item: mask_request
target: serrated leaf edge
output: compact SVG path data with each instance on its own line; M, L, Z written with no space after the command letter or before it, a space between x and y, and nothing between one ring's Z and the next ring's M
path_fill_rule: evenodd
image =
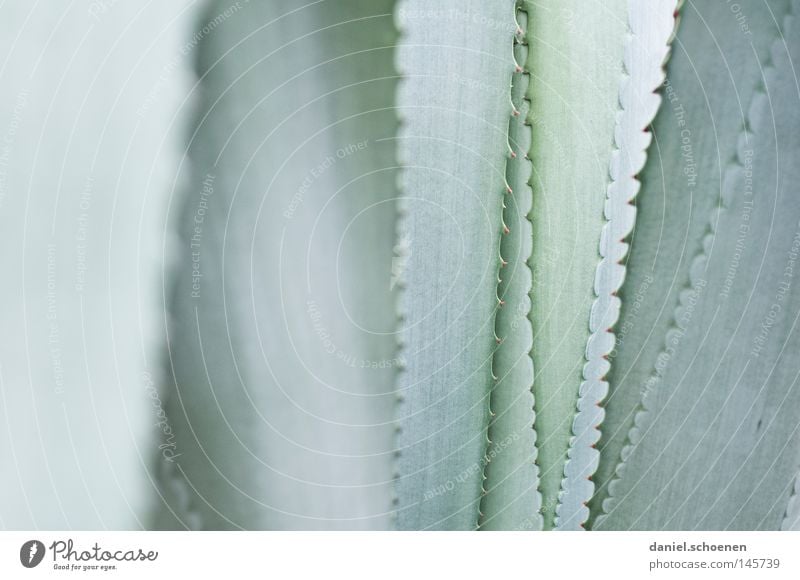
M524 40L525 29L529 13L524 0L517 0L514 7L514 18L516 25L516 34L511 38L512 58L515 68L509 90L509 102L511 106L511 113L509 117L508 154L506 165L506 174L514 164L521 164L527 168L526 189L522 192L513 192L506 179L502 205L503 215L496 293L498 304L495 316L495 335L498 345L493 354L492 361L492 375L494 383L489 396L489 412L490 422L487 429L487 442L481 481L481 499L476 529L481 529L492 518L486 518L484 500L492 492L484 485L489 479L493 454L497 445L493 439L493 423L501 418L494 413L492 403L497 385L504 378L496 373L496 353L503 348L504 340L498 334L498 327L504 315L505 302L501 296L502 288L501 270L510 264L503 256L503 241L508 231L505 215L507 208L504 199L506 195L533 195L530 185L530 179L533 172L532 162L525 151L523 155L517 155L511 136L511 124L520 123L531 132L531 124L526 117L530 104L527 94L527 85L530 81L530 72L526 69L527 57L527 44ZM530 365L532 382L529 386L529 401L532 417L535 417L533 386L533 371L532 344L526 356ZM524 81L526 87L521 92L522 98L518 109L510 93L515 81ZM531 249L526 252L521 252L519 258L521 267L528 268L532 277L532 271L529 261L531 257ZM530 428L533 433L531 455L531 461L535 462L539 450L535 443L536 433L532 419ZM516 312L524 316L524 320L529 324L530 303L527 309ZM538 505L534 506L536 512L540 511L541 495L537 488L536 494ZM532 224L530 213L524 217ZM524 18L525 25L519 21Z
M689 278L679 294L678 304L674 310L670 326L665 336L664 346L656 360L661 358L667 354L666 346L673 340L674 335L682 332L677 322L686 315L687 309L691 309L707 284L703 276L716 233L716 227L721 212L728 209L730 200L724 195L727 189L723 188L720 204L712 209L708 224L702 238L702 247L692 260L689 270ZM656 369L650 377L635 411L633 424L629 430L612 478L608 485L608 496L602 503L602 513L598 515L594 528L600 528L604 520L613 513L621 500L619 493L627 471L627 460L650 428L652 411L648 406L649 395L657 388L661 377ZM737 139L735 156L728 164L724 171L723 184L732 171L737 171L746 168L739 143L747 140L749 135L754 133L750 120L755 107L764 102L766 95L762 80L774 69L773 55L783 43L793 17L793 2L790 1L779 30L771 45L764 62L761 67L762 74L748 106L744 124Z
M795 531L800 530L800 470L795 479L794 485L789 499L782 523L781 528L782 531Z
M641 187L637 176L644 166L652 136L647 130L659 109L662 98L657 92L666 77L665 66L670 53L670 44L677 30L679 10L683 0L661 0L659 7L642 0L630 0L628 7L628 34L623 51L623 72L619 87L619 98L614 133L614 145L609 166L610 183L607 188L604 216L606 221L602 229L599 245L600 260L596 269L594 287L595 298L590 311L589 325L590 335L587 341L583 374L562 481L555 512L555 530L582 530L590 514L587 504L594 493L594 484L591 479L599 464L600 452L595 446L600 438L600 429L605 413L601 405L608 392L608 382L604 379L610 368L608 357L616 344L612 329L619 317L621 302L616 294L624 282L626 266L622 263L628 252L628 244L624 241L634 228L636 209L631 203ZM632 61L642 54L652 55L658 64L656 68L638 70ZM662 11L670 11L673 17L668 30L653 31L653 24L659 25ZM577 461L578 452L586 461Z

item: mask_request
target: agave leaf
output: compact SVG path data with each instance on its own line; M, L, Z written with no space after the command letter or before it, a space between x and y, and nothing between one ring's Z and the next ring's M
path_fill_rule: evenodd
M532 72L527 94L531 102L529 120L534 127L530 156L534 166L533 191L533 246L531 263L534 269L530 319L533 327L533 356L536 373L534 387L540 487L545 528L553 528L570 445L587 443L583 438L573 441L573 420L577 412L594 292L595 271L601 258L597 247L605 221L603 212L623 68L623 50L628 17L626 1L590 2L575 1L534 3L529 7L528 69ZM570 516L570 527L581 523Z
M627 254L628 245L623 241L632 231L635 219L635 210L631 203L640 188L636 176L644 165L651 134L645 130L658 110L662 98L654 93L664 80L664 66L675 27L676 0L663 0L657 3L641 0L631 0L628 4L628 30L624 51L625 72L619 84L619 105L614 132L615 149L612 153L609 171L611 182L608 187L604 214L606 219L600 239L600 260L595 273L595 300L592 306L589 327L591 334L588 340L577 414L573 427L574 439L571 443L557 515L560 528L575 528L587 521L589 514L587 504L594 492L594 485L590 478L597 468L600 452L594 447L601 435L598 429L604 414L599 405L609 389L605 378L609 365L607 358L614 345L614 336L611 330L619 315L620 301L617 294L625 275L625 267L621 262Z
M745 115L736 135L718 144L735 146L734 157L701 138L708 125L690 123L690 141L660 142L665 174L672 171L683 175L690 194L715 199L718 186L722 193L697 241L687 234L687 244L701 243L701 249L688 266L688 281L682 284L672 322L645 389L603 509L595 529L779 529L797 467L800 438L800 395L796 365L791 354L800 348L798 328L800 290L792 281L800 239L800 200L796 191L799 174L795 158L800 141L797 87L791 64L800 56L800 44L791 19L760 5L747 13L747 22L764 27L753 37L771 36L774 41L765 56L750 48L750 38L738 38L762 62L755 62L757 77L744 78L751 65L745 59L729 72L736 88L755 87L739 114L736 93L714 92L733 116ZM709 158L721 158L723 166L719 184L703 182L704 189L694 188L691 175L694 169L715 167ZM706 53L688 51L680 60L691 58L704 82ZM701 12L686 11L686 35L696 34ZM643 206L654 192L646 187L641 197ZM665 231L675 231L679 223L665 222ZM654 309L648 296L642 309ZM718 20L730 19L730 14L716 14ZM709 13L703 26L713 21ZM773 16L783 26L778 31ZM637 348L626 336L625 344ZM724 36L718 29L713 38Z
M502 260L498 293L502 303L496 314L495 331L501 342L494 354L492 367L496 382L490 395L491 419L488 433L490 442L485 459L484 482L485 495L481 503L481 530L541 529L543 524L540 509L541 502L535 444L533 387L532 329L528 319L530 309L531 269L529 263L532 247L532 226L529 215L532 203L530 181L532 166L528 156L531 140L531 129L527 119L531 103L525 98L530 75L521 67L527 62L528 45L523 41L528 17L523 5L517 12L518 36L514 44L514 59L520 65L512 80L511 98L516 114L512 114L508 126L508 142L512 152L506 166L506 179L512 191L506 197L503 212L503 221L509 232L502 237L500 249Z
M792 492L781 527L781 530L788 531L800 531L800 473L796 478Z
M396 359L394 292L391 287L394 216L394 78L392 63L395 34L389 1L367 0L303 4L282 0L248 4L219 23L199 48L199 114L190 143L186 193L177 211L181 234L171 302L170 361L176 389L166 412L175 435L177 459L164 480L177 520L165 513L159 527L246 528L386 528L390 526ZM205 20L212 21L229 6L222 1L212 3Z
M506 160L509 156L508 129L511 114L510 83L515 67L512 50L516 29L514 0L487 2L480 0L445 0L434 7L421 0L407 0L398 6L397 19L404 38L398 53L399 69L408 76L400 86L398 104L403 121L399 147L404 168L401 181L406 216L401 225L401 238L408 243L410 252L404 275L405 289L401 299L403 355L409 366L400 376L401 397L397 493L397 524L402 529L474 529L478 525L482 478L486 455L493 353L497 344L494 332L502 223L502 205L507 186L505 179Z
M608 496L608 483L614 475L643 390L659 379L652 377L656 361L665 346L665 336L673 324L680 293L689 287L688 273L693 257L702 251L702 238L708 227L708 216L720 199L722 167L734 156L737 136L741 131L745 113L760 80L760 62L765 59L776 32L776 26L767 8L751 9L746 12L749 35L740 29L739 22L726 3L706 1L687 4L683 9L682 22L668 67L668 85L664 92L665 103L654 122L654 141L648 162L641 176L643 191L637 198L637 218L625 282L621 291L622 305L609 377L611 390L606 402L606 415L600 447L602 459L594 478L597 486L591 512L602 513L602 503ZM777 19L781 19L788 9L788 1L778 1L770 5ZM681 148L684 135L687 139L685 160Z
M0 287L0 386L0 528L15 530L38 529L141 529L147 525L154 477L149 471L158 433L156 374L161 315L158 274L164 203L172 180L169 171L180 158L181 136L172 124L189 81L176 62L190 12L188 0L161 5L137 3L68 3L45 0L37 3L1 3L0 12L0 236L3 283Z

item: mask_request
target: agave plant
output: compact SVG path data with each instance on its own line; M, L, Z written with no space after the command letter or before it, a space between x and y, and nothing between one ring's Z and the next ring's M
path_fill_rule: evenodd
M202 42L197 63L199 109L181 174L188 188L174 217L182 224L170 301L167 416L177 445L162 474L161 528L362 529L797 529L800 446L796 266L800 243L797 163L800 94L794 73L800 42L792 17L798 1L780 0L748 5L699 0L680 6L678 0L544 1L321 0L310 4L273 0L235 11ZM202 21L215 22L227 4L214 0Z

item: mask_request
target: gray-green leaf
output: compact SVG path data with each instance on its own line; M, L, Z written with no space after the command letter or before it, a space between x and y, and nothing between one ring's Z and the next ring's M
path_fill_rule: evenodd
M791 63L800 56L800 44L792 20L755 5L747 14L749 24L760 27L758 38L771 35L774 40L766 55L750 47L750 38L741 30L731 29L746 56L729 70L735 89L753 87L751 99L739 103L735 92L705 92L740 121L737 136L719 140L719 145L736 144L729 155L694 122L698 117L680 116L683 95L672 85L666 93L680 130L674 139L660 143L665 172L682 176L683 186L670 191L687 191L713 207L703 229L692 228L685 242L701 250L681 272L689 275L680 285L672 321L643 389L640 405L603 507L604 513L593 526L598 529L780 529L798 463L800 408L797 368L789 354L800 348L797 325L800 290L793 280L800 243L800 198L796 192L800 173L795 159L800 143L799 96ZM716 78L711 64L718 54L691 51L676 60L676 67L685 66L689 57L701 80ZM700 12L686 11L683 33L702 36L697 27L705 27L712 19L700 20ZM694 172L713 168L719 155L723 164L719 181L695 179ZM640 197L642 204L658 203L659 188L648 182ZM680 221L665 221L665 235L675 247L674 232L685 223L682 215ZM717 13L720 28L740 25L730 13ZM643 310L656 309L649 296L643 300ZM640 348L626 338L623 348ZM772 21L779 16L780 31Z
M512 49L516 31L515 1L447 0L433 4L419 0L407 0L398 6L397 19L404 38L398 54L400 72L406 74L397 100L403 122L399 146L404 167L401 181L406 216L401 227L401 239L406 241L410 251L404 275L405 290L402 297L404 358L409 365L400 378L401 404L397 492L398 525L402 529L473 529L477 527L486 454L493 353L497 345L494 332L502 225L502 204L506 190L505 169L509 155L508 126L511 114L510 83L515 68Z
M176 384L167 412L177 445L174 472L165 474L165 485L178 520L164 512L160 527L291 529L386 528L391 525L396 359L394 290L392 276L395 214L395 133L393 47L396 38L389 1L318 2L304 5L288 0L247 3L232 13L227 2L213 2L205 18L216 25L199 47L199 113L190 144L191 162L184 167L187 189L174 217L181 224L171 302L170 361Z
M528 318L530 310L531 269L529 264L532 248L532 226L529 215L532 207L532 191L530 185L532 165L528 156L531 140L531 128L527 119L531 104L526 97L530 75L522 68L527 61L528 47L523 35L528 23L528 11L521 9L517 13L517 22L520 28L514 43L514 57L519 66L512 79L511 100L516 113L511 116L508 126L508 142L512 152L506 166L506 179L511 190L506 196L502 218L508 231L502 238L500 251L502 259L498 295L502 302L496 314L495 331L501 342L493 355L493 372L497 380L491 392L490 406L492 414L489 430L490 445L487 450L484 487L486 493L481 503L481 530L539 530L543 527L535 442L533 393L532 328Z
M631 203L640 188L637 175L644 165L651 134L645 130L657 112L661 99L655 92L664 80L664 66L675 27L676 0L630 0L628 4L628 30L624 51L625 72L620 82L619 97L620 110L617 114L614 132L615 149L612 153L609 171L610 177L604 214L607 221L603 227L599 245L602 258L596 269L594 286L596 298L592 306L589 327L591 334L588 340L577 414L573 426L574 439L571 443L557 514L558 527L563 529L578 528L589 518L588 503L594 492L594 484L590 479L600 461L600 454L595 445L600 437L599 427L604 414L599 405L609 390L605 378L609 365L607 358L614 346L614 336L611 330L619 316L620 302L617 294L625 275L625 267L621 262L627 254L628 246L623 240L633 231L635 210Z
M594 286L595 271L601 259L598 247L605 221L603 210L606 197L623 65L623 50L628 21L626 0L608 2L572 0L567 2L539 2L529 4L528 64L531 75L528 92L531 103L529 118L533 130L530 156L533 163L533 248L530 262L534 271L530 318L533 329L534 388L538 453L545 529L555 527L557 501L564 480L568 451L573 444L589 445L584 438L573 440L573 422L577 412L587 344L590 334L590 314L595 297ZM569 515L570 525L580 525Z

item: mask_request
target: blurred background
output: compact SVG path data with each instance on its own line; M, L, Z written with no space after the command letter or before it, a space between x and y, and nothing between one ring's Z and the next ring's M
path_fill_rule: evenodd
M150 2L111 0L61 2L0 2L0 255L4 282L0 287L0 529L387 528L392 507L393 377L398 367L394 303L395 135L393 47L396 38L389 2L204 1Z
M3 279L0 318L0 412L3 431L0 442L0 526L9 529L137 529L144 526L153 505L157 410L151 403L156 394L164 329L162 276L166 266L165 245L171 236L166 221L168 203L181 186L174 169L182 155L192 84L193 35L201 14L200 2L136 2L112 0L65 2L47 0L40 2L6 2L0 5L0 224Z

